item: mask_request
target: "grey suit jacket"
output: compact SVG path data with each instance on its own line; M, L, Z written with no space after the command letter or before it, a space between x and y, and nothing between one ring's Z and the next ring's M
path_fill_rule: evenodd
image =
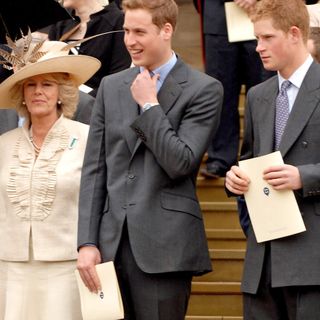
M295 192L296 198L306 226L307 231L293 236L271 241L272 287L312 285L320 285L320 141L320 65L313 63L306 75L294 104L279 148L285 163L297 166L301 176L303 188ZM245 159L267 154L273 151L274 135L275 101L278 91L278 77L274 77L251 89L248 93L245 120L245 135L240 159ZM251 225L248 230L247 249L242 286L242 291L250 293L256 293L261 275L265 250L265 243L257 244Z
M76 111L73 117L73 120L87 124L90 124L90 121L93 107L95 100L95 98L88 94L81 91L79 91L79 103L78 103Z
M221 84L213 78L191 69L179 59L167 77L158 94L160 104L139 115L139 106L133 99L129 88L139 72L139 68L132 68L104 78L101 84L93 111L81 182L78 245L93 243L99 247L104 261L113 260L116 254L125 219L127 223L130 242L135 259L142 270L149 273L188 271L198 274L211 270L211 266L201 212L196 193L196 175L204 153L212 136L217 129L222 101L223 90Z
M0 135L4 133L17 127L18 125L18 121L19 119L17 114L15 110L13 109L0 109Z

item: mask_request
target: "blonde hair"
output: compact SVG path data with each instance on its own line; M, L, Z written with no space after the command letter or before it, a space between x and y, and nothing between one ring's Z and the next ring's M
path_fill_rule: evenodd
M152 17L152 21L160 30L166 23L170 23L174 31L176 29L178 14L178 6L174 0L123 0L122 5L124 12L127 10L143 9L149 11Z
M69 74L65 73L50 73L42 75L48 80L52 80L58 82L59 92L59 99L62 103L57 105L57 110L59 117L62 113L66 118L72 118L76 110L79 98L79 92L77 87L72 79ZM9 94L11 94L14 101L15 101L16 109L19 115L24 117L30 120L30 114L27 109L26 105L23 103L24 101L23 87L28 78L17 83L11 90Z
M292 26L298 27L301 33L304 43L307 43L308 38L309 34L309 15L304 1L298 0L259 0L250 15L251 20L254 22L267 18L271 18L273 23L274 28L281 30L287 34Z

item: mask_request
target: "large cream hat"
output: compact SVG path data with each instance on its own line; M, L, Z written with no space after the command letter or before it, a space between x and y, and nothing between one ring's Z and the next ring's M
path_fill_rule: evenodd
M49 73L68 73L74 81L77 87L92 77L101 66L100 61L94 57L82 55L68 55L70 46L63 42L57 41L43 41L39 43L33 43L23 38L18 45L12 42L8 43L10 48L14 50L10 55L1 49L0 55L7 60L4 65L10 64L15 72L0 84L0 108L14 108L16 107L11 95L10 90L20 81L31 77L37 75Z

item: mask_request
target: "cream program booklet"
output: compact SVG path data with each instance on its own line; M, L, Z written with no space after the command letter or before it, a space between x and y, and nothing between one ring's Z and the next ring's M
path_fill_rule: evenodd
M289 190L283 190L279 191L275 190L262 178L264 170L270 166L283 164L283 160L280 152L276 151L267 155L246 160L239 161L239 166L249 177L251 181L249 186L249 190L244 195L248 209L250 218L257 241L257 243L288 236L305 231L306 229L294 195L293 191Z
M253 24L250 19L245 10L239 7L236 3L232 2L225 2L225 8L227 27L228 34L228 38L229 42L237 42L241 41L254 40L255 38Z
M97 294L90 292L84 284L77 269L75 272L80 295L83 320L116 320L124 318L124 313L121 295L113 262L108 262L96 265L96 269L101 282L102 290Z

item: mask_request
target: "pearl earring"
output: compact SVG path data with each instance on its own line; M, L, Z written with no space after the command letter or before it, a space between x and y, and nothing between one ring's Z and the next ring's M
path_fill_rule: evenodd
M59 105L63 104L62 103L61 100L58 100L57 103Z
M22 101L22 105L26 105L26 102L24 101Z

